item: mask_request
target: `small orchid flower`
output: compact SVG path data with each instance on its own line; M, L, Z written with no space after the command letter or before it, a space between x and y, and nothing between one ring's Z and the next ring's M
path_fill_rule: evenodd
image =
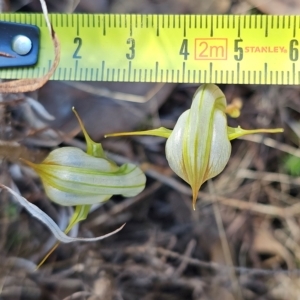
M239 127L235 128L227 126L226 112L233 117L239 116L239 112L240 104L227 108L226 98L220 89L215 84L204 84L198 88L194 95L191 108L183 113L179 118L173 130L170 130L162 127L157 129L144 131L123 133L108 134L104 137L114 136L135 135L149 135L167 138L166 147L166 157L171 168L174 172L191 186L193 198L193 207L195 210L195 205L198 195L198 191L204 182L222 172L229 160L231 152L231 147L230 140L249 134L261 132L272 133L283 132L282 128L271 129L245 130Z
M36 164L22 159L27 165L31 167L40 175L47 195L52 201L64 206L76 206L75 212L66 231L67 232L78 222L85 219L92 204L104 202L111 198L114 195L122 195L126 197L134 196L140 193L145 187L146 178L143 172L135 165L128 163L119 167L112 161L107 158L100 143L93 142L87 133L81 120L75 110L73 110L78 120L85 137L87 145L87 153L75 147L64 147L53 150L42 163Z
M126 197L134 196L140 193L145 187L146 178L143 172L135 165L128 163L119 167L112 161L107 158L102 148L101 144L93 142L86 132L82 122L74 109L73 110L77 117L86 140L87 144L87 153L75 147L65 147L54 150L50 153L42 163L36 164L23 159L21 160L31 167L40 175L47 195L52 201L64 206L75 206L75 210L67 228L63 232L50 217L36 206L5 185L0 184L0 188L3 188L10 192L27 211L33 216L45 224L59 241L64 243L68 243L76 241L85 241L90 242L100 240L112 235L122 229L124 225L112 232L103 236L92 238L74 238L66 235L76 223L86 219L92 204L100 203L108 200L114 195L122 195ZM57 243L39 265L38 268L58 245Z

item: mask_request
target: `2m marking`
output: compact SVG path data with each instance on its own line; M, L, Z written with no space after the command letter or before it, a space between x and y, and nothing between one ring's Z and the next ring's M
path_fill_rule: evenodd
M227 60L228 50L228 42L227 38L196 38L195 41L195 60Z

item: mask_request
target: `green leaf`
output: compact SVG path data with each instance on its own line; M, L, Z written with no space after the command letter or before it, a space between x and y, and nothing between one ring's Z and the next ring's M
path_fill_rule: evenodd
M285 159L284 162L284 166L287 171L293 176L299 176L300 174L300 158L292 155L288 155Z

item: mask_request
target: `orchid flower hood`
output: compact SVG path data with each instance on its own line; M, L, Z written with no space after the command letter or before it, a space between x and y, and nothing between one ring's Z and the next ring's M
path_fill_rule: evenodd
M198 196L198 192L202 184L209 179L214 177L222 172L229 160L231 152L231 145L230 140L237 138L244 135L261 132L274 133L284 131L281 128L269 129L245 130L239 127L233 128L227 125L227 114L233 117L238 117L240 106L228 108L225 96L221 90L215 84L204 84L197 89L194 95L191 108L182 113L172 131L163 127L151 130L134 132L110 134L105 136L142 135L153 135L167 138L166 147L166 157L171 168L174 172L191 186L193 197L193 206L195 209L195 204Z

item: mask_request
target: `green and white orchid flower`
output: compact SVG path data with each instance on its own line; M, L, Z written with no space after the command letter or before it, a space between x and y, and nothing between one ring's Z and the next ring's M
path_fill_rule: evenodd
M106 201L114 195L122 195L126 197L134 196L140 193L145 187L146 178L143 172L136 166L132 164L125 164L120 167L106 157L101 145L91 140L86 131L81 120L74 109L73 110L77 117L86 140L87 144L87 153L75 147L66 147L53 150L42 163L36 164L22 159L22 161L32 168L40 175L47 195L52 201L64 206L75 206L75 211L64 233L50 217L36 206L7 186L0 184L0 187L10 192L21 205L34 217L44 223L58 240L59 242L68 243L76 241L86 241L90 242L100 240L112 235L122 229L124 225L115 231L103 236L92 238L69 237L67 234L72 228L76 224L86 218L90 210L91 204L100 203Z
M131 163L125 164L119 167L112 161L107 158L100 143L95 143L88 135L81 120L75 110L73 109L86 139L87 149L86 153L79 148L71 147L64 147L53 150L42 163L38 164L23 160L21 160L34 169L41 177L45 191L50 200L60 205L67 206L75 206L75 212L65 232L66 234L76 223L87 218L91 205L104 202L111 198L114 195L122 195L126 197L131 197L140 193L145 187L146 178L143 172L138 167ZM59 240L63 242L67 241Z
M238 106L234 109L226 110L227 106L226 99L222 91L215 84L204 84L198 88L194 95L191 107L180 116L173 130L170 130L162 127L157 129L144 131L109 134L105 137L115 136L136 135L149 135L167 138L166 147L166 157L171 168L174 172L191 186L193 197L193 207L195 210L195 205L201 185L207 180L216 176L222 172L229 160L231 152L231 147L230 140L249 134L262 132L269 133L283 132L283 128L271 129L245 130L239 127L235 128L227 126L227 121L226 112L232 112L231 116L239 116Z

